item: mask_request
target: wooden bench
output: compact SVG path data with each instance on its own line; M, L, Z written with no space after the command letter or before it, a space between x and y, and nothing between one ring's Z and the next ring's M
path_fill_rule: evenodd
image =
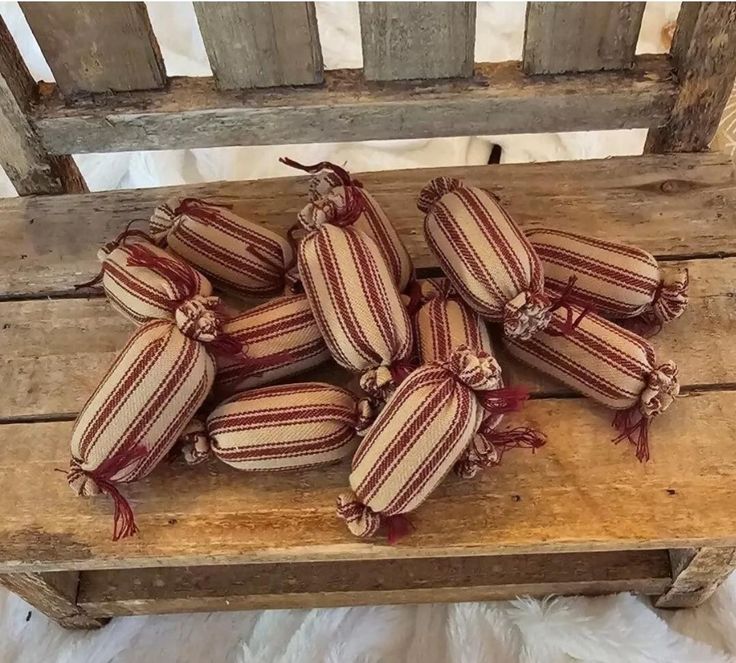
M103 5L40 3L23 7L59 83L53 87L33 83L6 31L0 37L0 158L22 197L0 201L0 514L0 582L65 626L93 628L110 616L146 613L494 599L517 595L592 594L629 590L656 596L659 607L692 606L707 598L736 563L736 524L733 513L736 466L736 240L734 167L727 157L705 151L736 73L736 7L723 2L683 5L671 56L633 57L641 4L529 6L524 63L467 65L474 33L472 4L361 6L366 72L322 72L312 6L196 5L215 78L166 80L144 9L138 2ZM549 224L642 245L665 263L689 268L693 292L689 311L654 340L659 354L679 361L684 395L656 424L651 434L652 462L638 464L629 446L611 444L610 413L501 356L511 380L532 386L535 398L512 420L545 430L550 442L535 455L509 454L501 467L470 482L449 478L413 518L417 530L397 545L353 539L334 513L335 495L347 485L348 464L295 474L249 475L215 462L194 468L166 463L144 481L125 487L142 530L138 536L115 544L110 540L111 510L107 500L75 499L57 468L67 467L71 421L132 329L100 296L82 297L72 286L97 272L96 248L171 193L218 197L259 223L286 229L305 200L304 177L88 194L68 152L261 143L445 135L575 128L651 127L645 155L593 161L380 172L359 176L388 212L424 274L436 269L424 241L414 199L424 182L441 172L494 189L525 229ZM267 17L273 27L297 34L313 78L276 60L271 70L223 63L217 40L234 21L259 26ZM600 41L561 54L543 40L549 29L582 25ZM412 33L415 24L433 32L441 57L407 56L391 35ZM78 30L74 44L103 48L98 70L55 45L52 30ZM443 28L450 23L465 34L461 58ZM122 25L138 48L106 38ZM412 76L456 76L448 81L384 82ZM253 34L236 30L237 37L252 46ZM426 43L404 37L415 53ZM281 88L231 91L263 84ZM341 379L334 368L319 375Z

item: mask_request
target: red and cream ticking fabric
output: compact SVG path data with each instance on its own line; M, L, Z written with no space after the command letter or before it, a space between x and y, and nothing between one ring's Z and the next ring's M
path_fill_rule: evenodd
M239 356L221 354L217 358L217 373L215 390L219 396L226 396L303 372L322 363L331 357L320 332L305 295L292 295L273 299L226 321L223 325L223 332L242 345L243 353Z
M641 461L649 458L647 439L649 422L669 406L679 393L676 364L670 361L658 365L652 346L646 340L595 314L585 315L574 330L564 336L553 332L565 324L565 316L560 310L553 314L549 328L537 334L531 339L504 339L504 343L512 355L533 367L559 380L580 393L610 408L620 410L613 423L621 432L620 439L629 439L636 447L637 456ZM581 311L577 306L572 306L573 314Z
M137 532L130 507L117 488L117 484L131 482L146 476L170 450L207 396L214 381L215 363L206 346L188 337L169 321L150 321L139 328L121 352L81 411L72 430L71 459L68 481L76 494L87 496L103 493L108 494L115 503L114 540Z
M421 363L441 362L448 359L455 349L463 346L493 356L493 348L485 322L461 300L452 294L448 281L420 283L426 301L415 315L415 330ZM503 452L507 449L516 447L539 448L546 442L544 436L531 428L521 427L504 431L496 430L504 416L502 412L488 415L474 434L471 442L455 465L455 472L464 478L471 478L483 469L500 463ZM516 399L514 403L509 402L509 409L517 409L528 395L527 390L522 388L508 388L507 395ZM503 388L503 380L499 374L498 387Z
M101 278L105 293L112 306L126 317L139 324L156 319L173 319L177 308L184 302L195 297L208 298L212 296L212 287L209 281L183 261L145 240L137 238L126 238L118 245L114 242L100 250L98 255L102 263Z
M413 337L410 319L394 281L373 240L352 226L342 227L325 222L325 218L310 204L298 216L308 233L300 243L298 254L299 271L305 292L318 326L335 361L344 368L361 374L361 387L373 396L383 399L401 377L413 348Z
M186 260L209 277L229 289L246 296L266 296L282 292L287 284L287 273L294 263L294 252L289 242L278 234L235 214L227 208L192 198L174 198L156 208L150 220L150 230L159 243Z
M411 257L387 215L376 200L362 185L339 166L326 162L310 166L304 166L289 159L280 159L283 163L310 172L316 173L310 180L309 189L310 201L324 213L327 222L344 217L350 205L359 204L361 209L355 214L352 225L370 237L376 244L390 271L399 290L403 292L412 279L414 271Z
M367 399L358 400L352 393L336 386L312 382L264 387L239 394L219 405L207 418L206 428L213 454L227 464L245 471L271 471L301 469L336 462L351 454L357 445L357 436L370 424L373 415L371 406Z
M426 213L424 228L427 241L454 287L471 308L490 321L503 324L504 334L508 337L528 338L547 325L554 305L543 291L544 279L541 265L535 251L516 224L492 194L485 190L465 185L459 180L439 176L421 190L417 208Z
M353 534L363 537L374 535L382 524L389 526L389 538L395 524L402 522L394 517L413 511L428 497L461 456L478 429L486 408L492 413L507 406L505 390L500 389L500 367L490 355L459 347L446 361L428 364L416 369L401 383L378 416L355 453L349 480L352 492L339 496L337 512Z
M563 290L571 277L576 276L575 290L571 295L572 300L592 306L600 315L614 319L637 317L647 330L656 331L664 323L679 317L685 310L688 300L688 276L685 270L668 277L662 272L655 258L642 249L553 229L537 229L526 234L543 263L547 291L558 292Z

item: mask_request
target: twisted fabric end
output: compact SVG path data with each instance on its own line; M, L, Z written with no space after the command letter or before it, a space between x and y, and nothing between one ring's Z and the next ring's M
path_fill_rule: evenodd
M614 440L615 444L625 439L635 446L637 458L643 462L649 460L650 456L648 441L649 428L652 420L666 410L679 395L680 387L677 377L678 370L674 362L668 361L655 368L647 377L645 387L637 403L628 409L617 412L612 423L613 427L621 433Z
M652 311L657 320L661 323L665 323L673 320L681 316L685 310L687 306L689 298L688 292L689 284L689 272L685 270L671 277L663 279L652 304Z
M417 200L417 208L422 212L426 214L430 212L433 206L445 195L463 186L462 182L456 178L442 177L438 177L431 180L421 191Z
M517 338L521 340L528 340L536 333L548 327L553 313L552 305L548 297L542 292L522 291L505 304L503 316L503 331L505 336L509 338Z
M370 396L380 401L385 401L402 381L411 374L415 368L413 364L407 361L400 360L393 363L389 366L383 365L366 370L361 376L360 381L360 386L363 391Z
M181 451L183 457L186 464L191 465L197 465L207 460L211 453L211 447L205 423L199 419L193 419L184 430L180 437Z
M365 538L371 537L375 535L381 526L382 522L381 516L365 505L361 503L355 494L351 492L339 496L337 499L337 516L345 521L348 528L352 534L358 537Z
M375 419L376 411L370 398L362 398L356 402L355 417L355 427L358 435L363 436L367 433L368 429Z
M489 354L483 351L477 351L465 346L459 346L442 365L454 375L456 379L470 389L476 392L481 392L499 389L502 385L501 369L496 360Z
M342 227L350 226L360 217L364 209L364 199L359 188L352 186L346 186L340 191L333 191L307 204L299 213L297 217L302 226L309 231L315 230L326 224Z
M546 444L547 440L546 436L541 432L529 427L519 427L503 431L481 429L474 437L470 445L462 458L455 466L455 473L462 478L472 478L480 471L501 463L502 457L507 450L518 448L530 449L532 453Z
M316 174L311 180L309 186L309 198L313 200L328 193L334 188L338 186L355 186L362 187L361 183L350 175L347 170L340 166L331 162L325 161L310 165L305 165L287 157L280 157L279 161L288 166L309 173Z

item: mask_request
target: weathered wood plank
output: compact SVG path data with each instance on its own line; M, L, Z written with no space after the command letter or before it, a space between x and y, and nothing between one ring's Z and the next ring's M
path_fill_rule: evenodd
M469 76L473 75L476 6L475 2L359 2L364 71L366 79L382 81L388 80L433 79Z
M194 7L204 43L217 85L220 89L230 89L315 84L323 81L323 63L314 4L310 2L215 2L195 2Z
M63 94L67 96L85 92L129 91L163 87L166 82L164 63L143 2L117 2L113 3L79 2L68 3L54 2L21 2L21 8Z
M736 253L734 166L726 154L683 154L617 158L592 161L406 170L360 174L360 178L377 197L420 267L434 265L421 230L422 216L415 206L416 195L431 177L446 175L463 178L474 184L494 189L524 229L550 224L576 232L623 239L667 258ZM303 177L241 182L225 182L179 187L98 193L60 199L39 197L0 201L0 298L55 295L73 292L72 285L91 278L99 270L96 249L120 232L130 220L147 218L156 204L175 193L216 198L233 204L236 210L257 222L286 232L304 203L306 187Z
M215 566L179 569L153 569L85 572L81 576L78 604L93 614L111 616L163 612L324 607L386 603L404 603L496 600L518 596L543 596L551 594L593 594L635 590L646 595L663 591L671 584L667 551L634 551L627 552L450 558L439 564L432 559L285 564L261 564L229 567Z
M53 156L48 154L27 118L31 105L37 95L36 85L4 21L0 17L0 164L10 179L19 195L40 194L55 194L65 192L86 192L86 185L71 156Z
M47 148L56 154L153 149L174 149L231 145L262 145L361 140L534 132L596 130L658 126L668 116L675 89L667 56L643 56L632 71L546 78L526 77L515 63L476 65L476 75L472 79L426 82L366 83L360 70L326 71L324 85L249 91L218 91L213 79L188 78L171 80L166 90L98 96L67 106L50 87L33 118Z
M49 618L56 621L65 628L84 629L95 629L104 625L107 620L92 617L77 605L76 599L79 582L79 573L75 571L54 573L24 573L0 575L0 585L16 594Z
M635 52L645 6L645 2L528 2L527 8L522 67L527 74L551 74L571 72L627 69L633 65Z
M672 548L736 545L731 497L736 473L736 391L685 395L655 423L650 436L653 460L646 464L636 462L631 446L611 444L610 412L581 399L538 399L507 419L507 426L530 424L548 433L548 444L536 453L509 452L500 468L467 482L450 475L412 518L417 530L394 546L384 540L358 541L335 516L335 497L347 487L348 463L298 473L244 474L215 461L192 469L164 462L149 478L123 488L134 509L141 532L130 540L111 541L112 509L108 499L79 499L72 494L63 475L53 470L68 463L70 423L9 424L0 427L0 513L0 572L220 564L383 559Z
M730 573L736 570L736 548L702 548L698 550L674 550L670 551L674 582L667 592L658 598L654 605L659 608L683 608L694 607L701 604L709 598Z
M0 302L0 346L4 349L0 358L0 381L5 387L0 393L0 421L33 420L75 416L133 330L133 325L111 309L103 298L88 300L71 299ZM696 389L736 383L736 355L732 347L732 339L736 337L736 303L733 296L733 285L736 281L736 257L722 260L693 260L667 266L672 268L686 267L690 270L691 286L689 309L682 318L666 326L655 341L658 357L676 359L684 389ZM567 396L573 394L568 388L524 366L501 352L502 345L499 341L496 345L504 373L510 383L527 385L534 394L542 396ZM318 378L332 381L343 378L334 366L332 376L326 366Z
M671 49L671 54L680 85L679 92L670 117L664 126L650 129L645 147L645 152L689 152L707 149L716 132L724 108L733 88L736 75L736 4L724 2L682 2Z

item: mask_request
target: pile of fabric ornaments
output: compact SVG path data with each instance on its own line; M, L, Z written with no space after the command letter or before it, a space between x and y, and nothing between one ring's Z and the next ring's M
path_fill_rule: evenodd
M311 173L307 202L286 237L235 214L228 206L191 198L169 200L154 210L148 232L129 228L100 250L101 273L84 288L100 281L113 308L139 326L82 409L73 427L68 482L78 496L109 495L115 507L113 539L137 533L133 512L119 486L146 477L168 454L179 453L192 465L213 457L244 472L293 471L353 459L345 492L337 496L337 513L354 535L365 538L384 532L391 542L411 530L406 515L419 507L451 471L466 480L497 466L508 449L542 447L544 433L525 427L506 428L503 415L521 408L530 393L524 387L505 383L487 327L496 326L508 353L614 411L615 441L630 440L640 461L649 459L648 427L679 395L676 364L658 361L646 336L681 315L687 304L687 273L666 279L655 259L644 250L555 230L538 229L524 235L494 193L444 176L431 180L418 195L426 240L445 275L417 281L409 252L377 200L345 170L329 162L306 167L284 158L283 162ZM331 360L357 377L356 389L320 382L293 382L294 376ZM264 302L239 314L224 304L214 290Z

